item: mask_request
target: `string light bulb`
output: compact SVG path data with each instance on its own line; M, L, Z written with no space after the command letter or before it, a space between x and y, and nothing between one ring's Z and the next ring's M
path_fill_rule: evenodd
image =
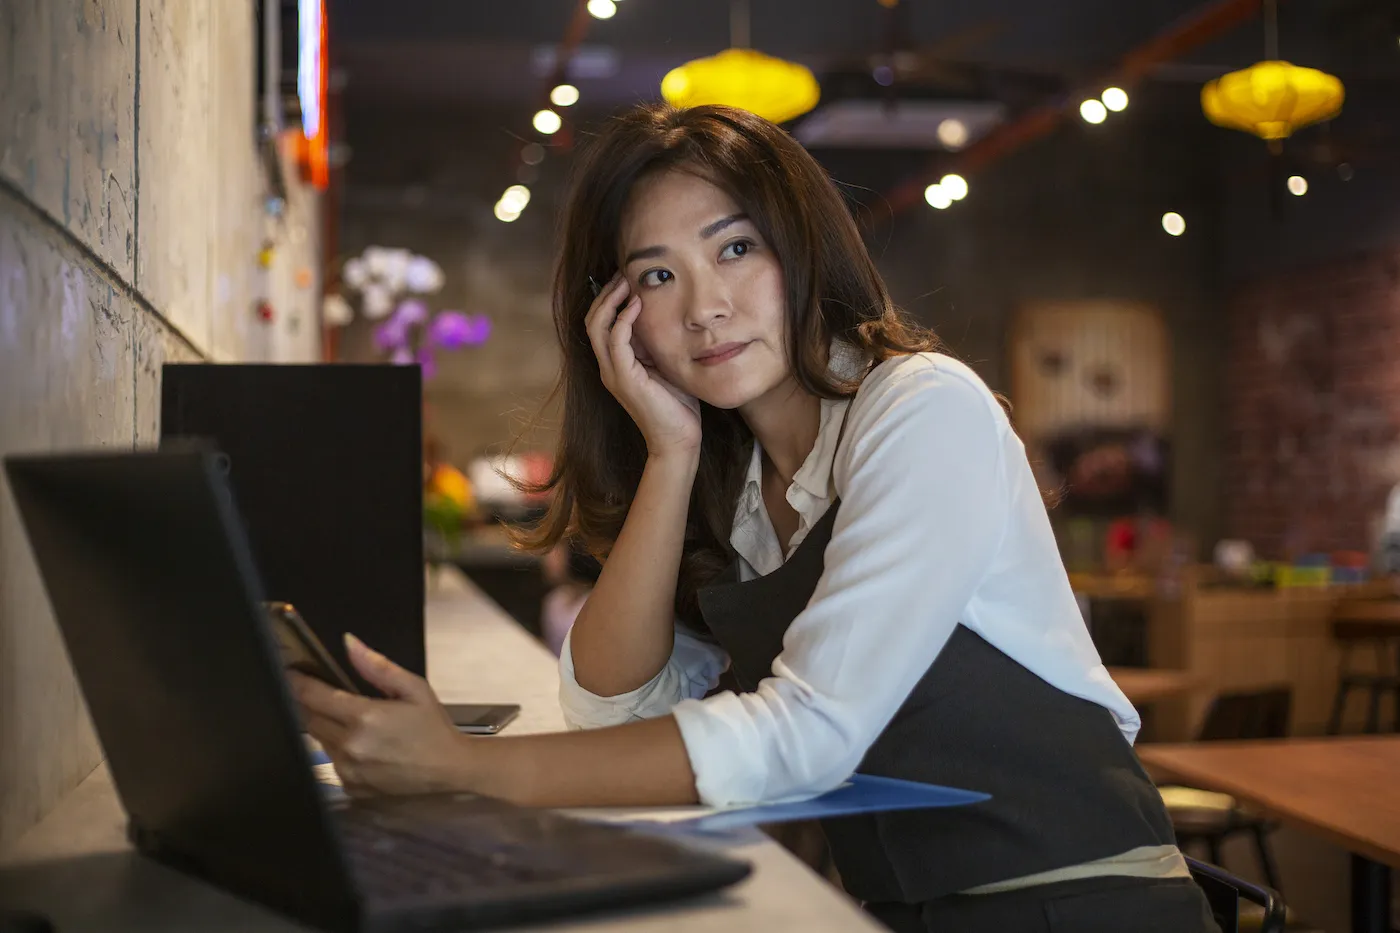
M969 190L967 182L962 176L955 174L947 174L938 182L938 186L952 201L960 201L966 197Z
M574 105L579 99L580 94L578 88L570 84L560 84L551 90L550 99L553 104L560 107L568 107Z
M517 184L507 188L498 203L503 207L506 212L519 214L528 205L530 198L530 191L525 185Z
M964 122L956 118L948 118L941 121L938 125L936 131L939 142L949 149L959 149L966 145L969 135L968 128Z
M1129 101L1126 91L1117 87L1109 87L1102 92L1101 101L1108 110L1115 112L1122 112L1127 108Z
M1186 227L1185 221L1181 214L1174 212L1168 212L1163 215L1161 223L1165 232L1174 237L1178 237L1184 234Z
M596 19L605 20L612 18L615 14L617 9L614 0L589 0L587 7L588 12Z
M551 109L543 109L535 114L532 122L535 129L543 135L554 135L562 126L562 118Z
M941 210L947 209L951 204L953 200L947 191L944 190L940 184L931 184L925 190L925 201L936 209Z
M1096 99L1087 99L1080 104L1080 111L1081 117L1090 124L1102 124L1107 116L1107 110L1104 104Z
M1293 195L1301 197L1306 194L1309 189L1308 181L1303 176L1297 175L1292 175L1287 180L1287 188Z

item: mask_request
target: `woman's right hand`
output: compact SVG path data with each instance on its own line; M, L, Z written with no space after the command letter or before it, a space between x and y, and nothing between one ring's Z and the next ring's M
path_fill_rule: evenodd
M593 302L585 319L586 329L598 360L603 384L630 415L641 431L651 455L693 454L699 451L701 436L700 406L697 399L680 391L660 376L636 341L633 326L641 311L641 297L630 293L629 283L619 273L605 285Z

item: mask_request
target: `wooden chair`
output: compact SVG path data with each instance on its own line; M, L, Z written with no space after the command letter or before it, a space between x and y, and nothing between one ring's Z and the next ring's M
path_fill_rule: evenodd
M1388 693L1393 697L1395 716L1392 729L1400 732L1400 626L1393 622L1357 618L1352 619L1341 616L1332 621L1332 636L1341 649L1342 655L1337 689L1327 731L1333 736L1341 733L1348 695L1354 689L1368 691L1368 702L1365 732L1371 734L1380 732L1380 711L1382 697ZM1351 669L1353 650L1369 644L1375 652L1376 672L1362 672Z
M1158 789L1172 818L1178 841L1183 847L1198 843L1205 845L1211 862L1220 865L1222 845L1229 837L1242 833L1251 835L1261 870L1270 888L1280 890L1279 876L1268 838L1278 825L1239 807L1232 796L1181 786L1163 786ZM1218 695L1213 701L1196 739L1201 742L1283 738L1288 734L1292 695L1291 688L1279 687L1262 690Z

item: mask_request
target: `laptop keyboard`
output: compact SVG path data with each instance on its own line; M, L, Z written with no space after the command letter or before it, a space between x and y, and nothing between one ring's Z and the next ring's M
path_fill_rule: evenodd
M437 895L448 895L485 887L496 888L553 881L563 874L556 868L523 860L501 851L481 851L455 833L451 839L433 837L434 833L404 830L375 825L352 818L341 822L342 835L353 873L371 898L390 900Z

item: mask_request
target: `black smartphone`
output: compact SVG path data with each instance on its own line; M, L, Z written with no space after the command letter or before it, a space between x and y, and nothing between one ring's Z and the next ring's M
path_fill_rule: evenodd
M489 735L498 733L506 725L517 717L521 706L513 704L445 704L452 722L463 733Z
M284 602L265 602L264 607L268 621L278 645L285 667L316 678L334 687L356 695L362 693L334 659L291 604Z

